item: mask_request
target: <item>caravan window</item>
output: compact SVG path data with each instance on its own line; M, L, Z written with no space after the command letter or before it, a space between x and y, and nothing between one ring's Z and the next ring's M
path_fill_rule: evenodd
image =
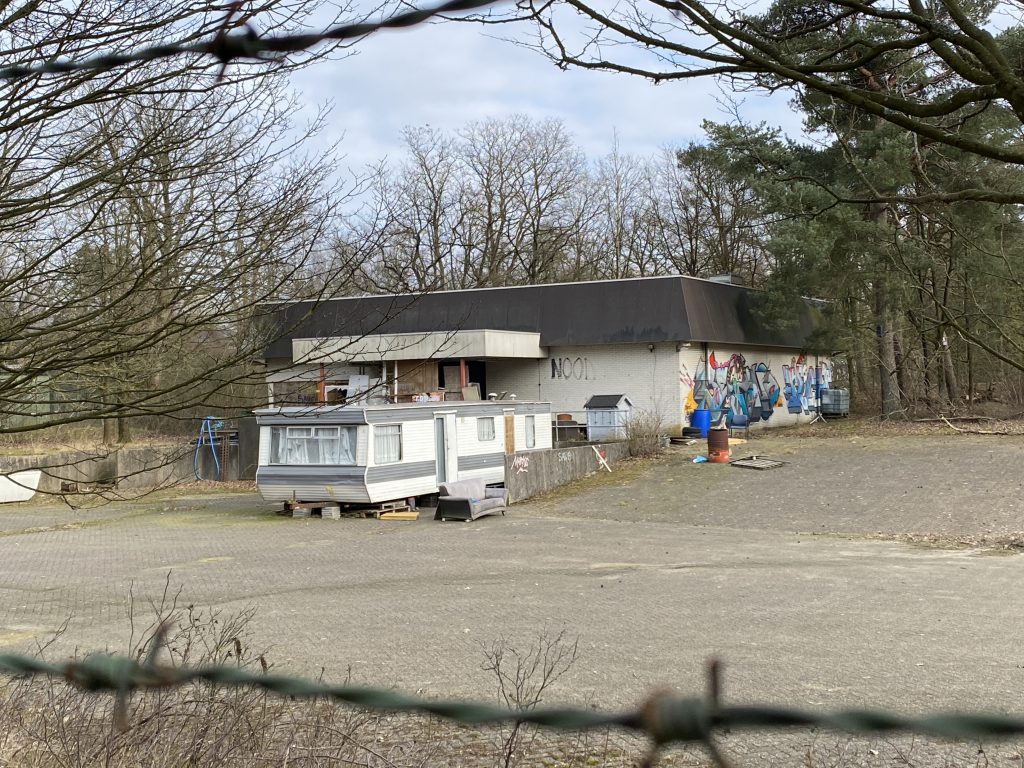
M374 430L374 464L380 464L393 463L401 461L402 455L401 445L402 431L401 425L375 425Z
M525 438L526 448L534 448L536 444L535 415L527 415L525 418Z
M291 465L324 464L351 465L355 463L356 427L324 426L272 426L271 431L271 463Z
M477 419L478 441L491 441L495 439L495 426L493 417L483 417Z

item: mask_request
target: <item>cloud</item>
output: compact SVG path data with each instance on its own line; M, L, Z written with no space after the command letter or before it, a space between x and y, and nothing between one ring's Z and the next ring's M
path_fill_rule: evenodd
M479 25L449 22L424 25L407 31L379 33L359 43L356 55L344 59L318 63L298 74L294 81L311 115L316 105L331 100L335 105L323 140L326 145L343 136L339 147L352 169L402 154L401 133L404 126L426 124L452 132L472 121L521 113L537 119L554 118L562 121L591 160L609 152L617 135L621 152L650 156L661 148L700 139L703 119L726 121L718 85L710 78L656 85L635 76L590 71L560 70L536 52L486 36ZM799 129L783 99L755 97L752 117L774 123L772 116L791 123L786 129Z

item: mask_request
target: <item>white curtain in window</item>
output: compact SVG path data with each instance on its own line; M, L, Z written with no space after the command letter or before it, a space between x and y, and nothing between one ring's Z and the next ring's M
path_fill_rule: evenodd
M478 433L478 441L487 441L494 440L495 436L495 426L493 417L482 417L477 419Z
M316 465L329 464L350 465L355 464L356 427L272 427L271 463L293 465Z
M374 427L375 460L375 464L393 463L401 460L401 425L379 425Z
M525 416L525 433L526 447L531 448L535 447L535 417L531 415Z
M304 438L293 438L289 437L286 441L286 458L285 463L290 464L305 464L314 463L311 459L309 449L308 440Z
M340 428L340 434L336 446L335 456L332 460L332 463L352 465L350 464L355 464L355 436L356 428L352 427Z
M288 427L285 445L286 464L306 464L318 462L318 450L315 457L311 455L308 437L312 436L313 428L305 427Z

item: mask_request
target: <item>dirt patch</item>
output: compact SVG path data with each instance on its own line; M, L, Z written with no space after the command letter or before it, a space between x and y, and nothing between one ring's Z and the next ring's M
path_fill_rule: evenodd
M784 466L762 472L725 465L691 463L704 446L674 447L659 459L625 463L612 474L602 473L515 508L526 514L639 522L673 522L681 525L824 534L849 534L870 538L883 538L942 548L1024 549L1020 515L1022 507L1018 477L1024 462L1024 439L1015 436L919 435L888 427L875 434L829 434L823 440L795 430L755 437L732 450L734 458L755 455L783 460ZM831 430L833 421L821 426Z
M940 549L968 549L1008 553L1019 553L1024 552L1024 532L1015 532L1010 534L973 536L967 535L932 534L927 533L893 534L888 535L880 534L864 537L869 538L900 541L924 547Z

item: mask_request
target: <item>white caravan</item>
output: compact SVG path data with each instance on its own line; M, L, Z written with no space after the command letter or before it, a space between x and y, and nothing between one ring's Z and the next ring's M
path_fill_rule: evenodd
M489 484L503 484L505 456L516 451L552 448L551 404L545 403L503 400L499 401L455 401L406 404L270 408L255 411L260 433L257 487L266 501L299 502L378 503L437 493L441 482L479 478Z

